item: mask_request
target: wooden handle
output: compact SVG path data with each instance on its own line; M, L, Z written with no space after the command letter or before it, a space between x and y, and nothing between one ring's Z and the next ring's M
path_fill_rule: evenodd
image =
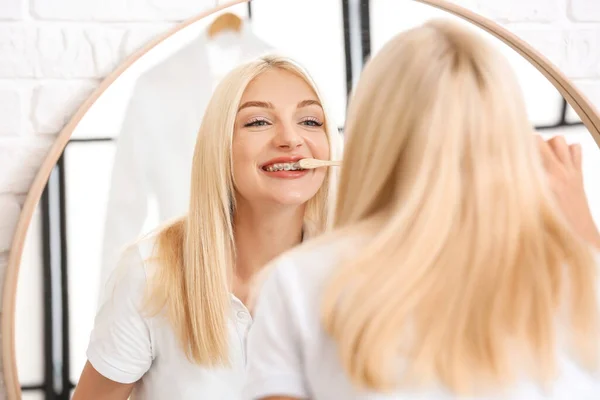
M308 169L312 169L321 167L334 166L339 166L341 165L341 161L326 160L321 160L309 158L305 159L303 159L298 162L301 168Z

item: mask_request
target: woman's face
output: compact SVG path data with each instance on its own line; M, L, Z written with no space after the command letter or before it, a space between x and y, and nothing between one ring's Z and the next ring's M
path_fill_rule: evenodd
M249 202L264 202L283 205L299 205L305 203L316 194L325 179L326 168L296 171L283 169L286 163L292 163L304 158L329 159L329 146L325 128L324 111L311 87L299 77L292 73L279 69L272 69L256 77L247 87L242 97L236 119L233 140L233 171L235 184L238 196Z

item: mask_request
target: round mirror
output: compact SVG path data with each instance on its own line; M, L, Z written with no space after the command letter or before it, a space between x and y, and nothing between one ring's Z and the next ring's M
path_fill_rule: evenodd
M164 222L184 214L187 208L191 160L196 134L207 103L216 84L222 76L237 65L261 55L274 52L291 57L306 68L320 89L342 136L348 98L366 60L394 35L431 19L441 17L459 21L485 37L502 51L510 61L521 84L532 126L544 136L564 135L568 141L582 143L586 189L596 223L600 222L600 188L594 184L592 171L600 169L600 152L592 135L575 111L587 106L569 104L551 81L523 56L497 37L444 9L461 10L436 1L434 7L428 1L364 0L360 2L309 0L255 0L250 3L242 1L186 23L147 51L135 55L125 63L126 67L101 93L75 124L61 155L52 169L37 207L30 217L23 253L18 264L18 276L15 307L9 315L14 315L14 337L14 350L16 365L12 365L10 355L4 355L10 393L25 399L62 399L70 397L86 361L86 350L103 287L125 245ZM3 327L12 327L10 320Z

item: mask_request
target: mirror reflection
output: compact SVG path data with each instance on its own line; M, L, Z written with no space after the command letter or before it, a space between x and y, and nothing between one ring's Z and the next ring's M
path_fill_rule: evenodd
M218 103L223 112L208 114L213 94L217 93L245 108L236 111L232 136L234 199L227 198L227 191L215 193L214 213L223 212L223 204L235 200L234 212L218 214L227 227L234 223L226 219L247 215L234 224L248 240L238 239L238 255L252 254L244 259L250 271L293 244L319 233L328 211L318 200L324 188L335 184L336 167L300 173L289 171L263 171L299 179L287 179L285 185L274 184L251 168L293 162L287 156L339 159L335 141L342 142L348 97L361 74L365 62L396 34L438 17L453 20L481 34L507 57L519 80L532 126L546 138L561 134L571 143L582 143L585 185L595 221L600 221L600 190L594 187L592 171L600 166L600 151L580 119L552 84L519 54L489 34L446 12L414 1L380 0L343 2L254 0L250 3L238 4L194 23L165 40L135 62L104 93L81 120L52 174L29 230L19 275L16 317L16 348L18 372L24 399L58 399L70 397L81 376L89 356L90 336L99 312L107 312L106 295L119 264L132 263L132 254L123 251L131 242L188 213L195 197L207 199L206 187L190 185L190 181L208 171L230 173L224 159L195 150L204 157L194 165L193 160L198 131L202 125L208 138L224 137L208 134L224 127L227 102ZM217 87L235 67L272 53L292 59L313 79L317 92L295 72L286 73L265 72L246 86L240 74L232 88L243 88L240 99ZM279 233L265 252L257 251L261 237L251 229L267 203L269 215L279 215L272 209L293 210L285 221L264 226ZM239 369L223 377L232 381L230 387L212 389L167 385L170 394L182 399L202 393L210 398L226 398L239 382ZM243 303L249 289L247 280L234 276L235 332L243 337L250 324L250 315ZM180 355L177 335L168 329L161 334L160 351ZM166 377L177 382L185 381L194 369L177 369L167 362L161 365ZM231 232L223 229L204 232L204 240L217 233L223 235L216 246L222 246ZM197 206L200 214L210 209L206 204ZM151 383L137 393L143 398ZM166 281L177 277L158 275ZM215 121L207 120L208 115L218 116ZM202 142L218 148L217 142Z

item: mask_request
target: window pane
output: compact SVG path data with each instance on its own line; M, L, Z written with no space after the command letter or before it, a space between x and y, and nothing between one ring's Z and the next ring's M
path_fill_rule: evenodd
M581 122L581 118L579 116L572 107L571 105L568 105L567 109L566 118L566 122L571 123Z
M506 56L517 76L523 90L530 121L535 125L551 125L557 123L560 118L562 96L554 87L541 73L519 54L504 43L490 34L455 16L446 12L430 6L412 1L384 0L372 0L370 9L371 27L371 39L372 53L375 54L391 37L400 32L419 25L433 18L443 18L456 21L480 33Z
M96 311L99 292L101 253L105 210L109 186L112 161L114 156L114 144L110 142L98 142L96 143L70 143L65 152L65 180L68 258L68 270L70 361L71 379L75 382L79 377L86 361L86 350Z
M37 391L26 391L22 392L21 400L45 400L44 393L44 392L40 390L35 390Z
M260 0L252 3L252 26L254 31L259 37L273 46L279 53L292 57L307 69L322 92L337 124L343 125L345 119L346 105L346 93L345 62L343 24L341 1L337 0L324 1L320 0Z
M99 296L102 253L103 233L113 158L115 149L114 142L87 142L85 143L72 143L65 149L65 181L67 230L68 266L69 322L71 380L76 383L86 361L86 352L90 333L92 329ZM154 210L150 209L149 216L144 228L156 224Z
M22 258L19 269L19 277L17 282L15 316L15 332L16 338L15 342L16 360L19 378L21 385L40 385L44 379L44 319L43 306L44 302L43 295L43 258L41 212L39 206L34 213L31 221L25 242Z

